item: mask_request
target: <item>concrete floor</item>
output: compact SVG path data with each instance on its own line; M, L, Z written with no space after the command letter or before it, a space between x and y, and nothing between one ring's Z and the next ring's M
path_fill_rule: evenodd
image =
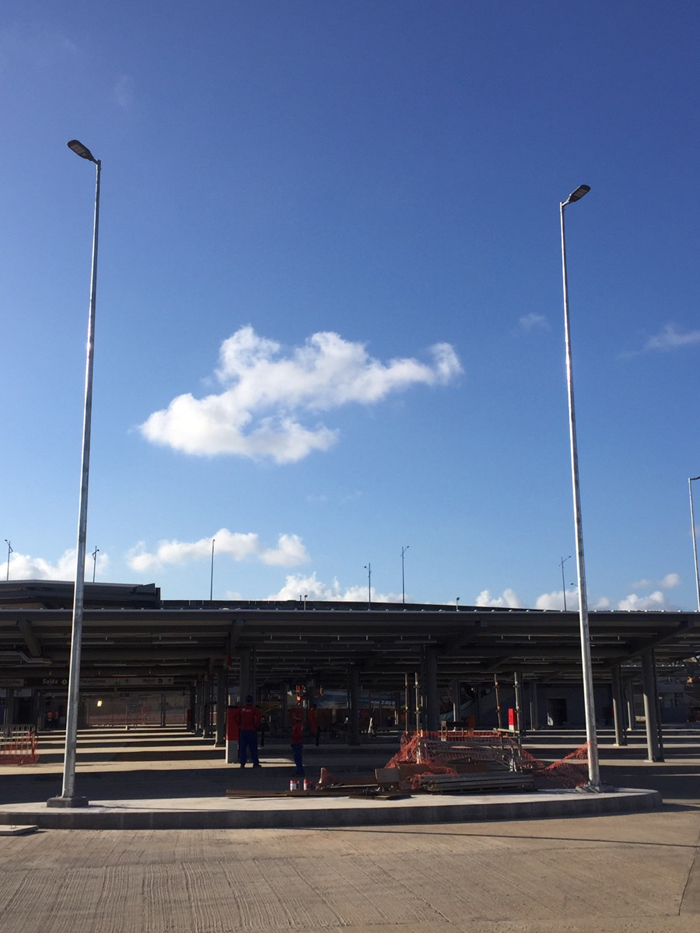
M26 836L0 837L0 928L11 933L212 933L277 931L364 933L555 933L699 933L700 921L700 731L690 728L674 730L667 736L665 763L647 763L641 739L624 749L612 748L610 735L601 734L601 764L604 778L612 783L660 789L666 803L659 811L601 817L389 827L321 829L109 831L49 830ZM143 782L171 773L177 786L219 768L154 768L152 759L142 770L104 771L102 780L132 782L137 772ZM541 758L552 758L580 744L580 735L540 733L525 742ZM15 774L0 774L0 795L17 782ZM55 776L39 782L53 794ZM246 782L261 772L236 772ZM372 759L375 749L362 748L360 755ZM27 770L20 784L34 783ZM220 793L217 780L206 783ZM111 766L128 765L117 758Z

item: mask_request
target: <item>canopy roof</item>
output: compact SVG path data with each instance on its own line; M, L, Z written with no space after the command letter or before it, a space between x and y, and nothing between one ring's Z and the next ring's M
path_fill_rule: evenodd
M301 683L310 678L329 687L345 687L351 666L360 668L363 685L397 690L404 685L404 674L419 670L424 649L436 649L438 680L479 681L518 670L522 676L554 681L581 679L580 629L578 612L435 605L309 601L163 601L156 585L85 584L81 677L167 677L182 685L223 665L235 667L242 653L251 653L255 660L257 684ZM67 676L71 633L73 584L53 581L0 581L0 684ZM631 674L639 669L639 653L653 646L659 664L674 666L696 654L700 647L700 614L695 612L629 611L592 611L589 616L593 673L596 680L609 680L611 667L620 664Z

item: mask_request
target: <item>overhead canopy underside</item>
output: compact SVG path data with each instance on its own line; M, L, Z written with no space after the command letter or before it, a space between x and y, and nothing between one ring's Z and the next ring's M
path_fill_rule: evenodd
M458 680L477 682L513 672L542 681L581 680L580 622L578 612L429 605L311 601L162 601L156 585L85 584L81 677L172 677L181 685L224 666L236 668L242 656L254 659L257 684L301 683L311 679L330 687L346 687L349 669L359 668L364 686L396 690L403 687L405 674L419 670L426 649L435 649L439 682ZM70 651L73 584L53 581L0 581L0 681L67 676ZM639 669L641 652L654 647L658 665L675 668L700 650L700 614L694 612L628 611L593 611L589 616L593 677L606 682L614 665L631 675Z

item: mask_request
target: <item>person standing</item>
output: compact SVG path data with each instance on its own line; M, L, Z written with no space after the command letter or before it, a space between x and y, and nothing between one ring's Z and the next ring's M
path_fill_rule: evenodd
M261 710L254 704L253 695L248 695L244 705L240 708L239 727L239 760L241 769L246 766L249 751L253 767L261 767L258 754L257 732L261 725L262 719Z
M296 770L296 775L304 776L303 759L303 714L301 710L293 710L292 715L292 721L291 744Z

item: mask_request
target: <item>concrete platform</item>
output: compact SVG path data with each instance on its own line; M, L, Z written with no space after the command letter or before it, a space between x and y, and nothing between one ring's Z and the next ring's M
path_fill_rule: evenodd
M423 824L573 817L656 809L662 805L661 795L655 790L626 789L597 794L568 791L488 795L418 795L396 800L380 800L331 797L284 797L278 798L242 797L221 799L199 798L94 801L84 808L49 809L45 803L7 805L0 807L0 825L32 824L44 828L69 829L205 829L322 828L379 825Z
M54 829L247 829L322 828L497 821L588 816L658 809L663 805L660 791L637 789L641 774L621 774L617 780L618 791L595 794L566 790L472 794L418 794L395 800L334 796L275 796L287 790L294 768L287 742L270 742L261 752L262 769L242 769L224 763L224 750L213 746L211 740L190 736L181 729L166 730L146 728L126 732L115 730L91 730L80 733L75 791L89 800L88 807L47 808L47 800L60 794L63 734L40 735L40 758L37 764L0 768L0 826L34 825ZM378 739L354 748L332 744L304 748L307 776L317 783L321 766L340 776L373 775L375 768L384 766L398 748L398 742ZM545 737L554 747L536 749L541 758L556 759L581 743L580 734Z

